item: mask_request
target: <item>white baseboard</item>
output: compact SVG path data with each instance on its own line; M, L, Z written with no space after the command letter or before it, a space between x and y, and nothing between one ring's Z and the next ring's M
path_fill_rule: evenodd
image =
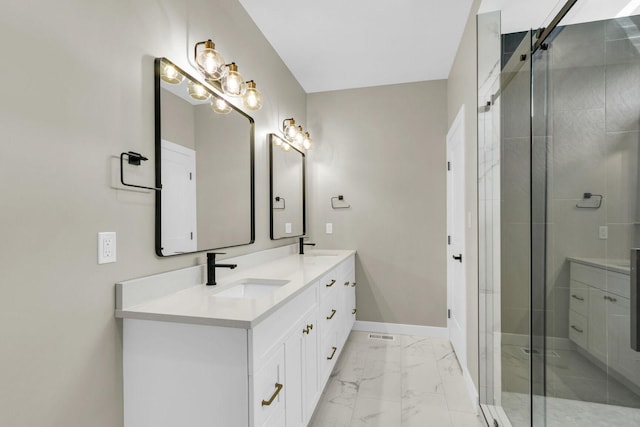
M463 375L469 396L471 400L472 406L476 415L478 415L480 410L479 403L479 394L476 388L472 378L466 366L461 366L463 373Z
M364 321L356 321L353 327L353 330L370 332L409 335L431 337L448 338L448 332L447 328L415 325L388 323Z

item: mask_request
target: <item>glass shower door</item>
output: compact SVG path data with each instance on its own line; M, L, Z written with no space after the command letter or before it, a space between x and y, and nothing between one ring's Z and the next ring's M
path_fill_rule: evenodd
M533 55L532 92L531 190L532 341L537 354L532 357L533 425L560 426L640 426L640 352L632 347L631 339L638 308L632 301L631 250L640 246L640 207L638 203L640 140L640 16L628 16L634 9L612 8L597 0L580 0Z

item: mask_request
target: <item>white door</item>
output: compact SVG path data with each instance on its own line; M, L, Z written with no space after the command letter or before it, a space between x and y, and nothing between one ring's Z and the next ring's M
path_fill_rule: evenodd
M196 183L195 169L196 151L165 140L161 140L161 169L162 173L161 180L162 184L161 205L162 253L168 255L186 252L192 252L197 250Z
M466 287L464 266L467 261L465 251L465 178L464 163L465 157L464 146L464 104L460 110L447 135L446 147L447 155L447 283L447 297L448 319L447 323L450 339L459 361L464 368L466 364Z

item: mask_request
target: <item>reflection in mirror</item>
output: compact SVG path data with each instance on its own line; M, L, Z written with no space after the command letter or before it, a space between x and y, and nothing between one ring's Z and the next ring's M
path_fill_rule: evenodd
M305 154L289 144L283 139L274 134L270 134L270 177L271 211L271 236L273 240L300 236L304 235L306 230L305 215Z
M156 195L156 252L160 257L253 243L255 235L254 214L254 120L219 96L165 58L157 58L155 63L156 165L156 184L163 187Z

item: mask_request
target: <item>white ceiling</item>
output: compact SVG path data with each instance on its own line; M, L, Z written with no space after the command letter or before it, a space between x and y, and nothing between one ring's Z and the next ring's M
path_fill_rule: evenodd
M307 93L449 78L448 77L473 0L239 0L243 6Z

